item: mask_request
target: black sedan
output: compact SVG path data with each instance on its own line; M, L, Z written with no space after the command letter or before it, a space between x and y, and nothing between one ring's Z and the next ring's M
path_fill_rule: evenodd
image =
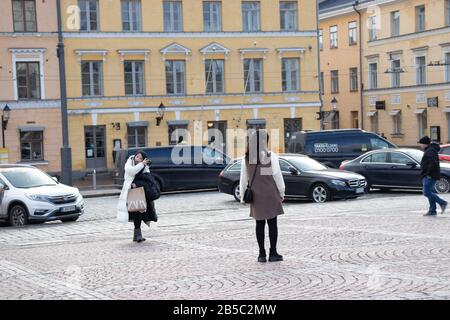
M353 160L343 162L340 167L341 170L351 171L363 175L367 181L367 191L371 188L379 188L383 190L396 189L408 189L415 190L423 188L420 176L421 169L420 164L423 155L423 151L410 148L400 148L398 149L385 149L368 152ZM441 178L436 184L436 191L439 193L446 193L450 191L450 164L440 162L441 172Z
M345 172L334 169L330 169L305 155L293 154L283 154L279 156L281 169L286 186L285 197L289 199L310 199L316 202L320 203L328 201L332 199L342 199L355 198L365 193L366 181L363 176L350 172ZM220 173L219 178L218 187L220 192L233 195L237 201L240 201L240 189L239 185L241 165L242 158L231 161L225 169Z

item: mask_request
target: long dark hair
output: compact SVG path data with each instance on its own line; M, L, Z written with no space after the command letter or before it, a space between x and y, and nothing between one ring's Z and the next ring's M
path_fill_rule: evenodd
M264 129L258 129L256 130L251 130L247 136L247 143L245 155L245 160L249 163L256 164L260 164L261 162L262 153L266 153L267 156L268 148L269 136L268 132Z
M139 150L134 154L133 159L134 160L137 155L140 154L144 160L145 159L149 157L147 155L143 150Z

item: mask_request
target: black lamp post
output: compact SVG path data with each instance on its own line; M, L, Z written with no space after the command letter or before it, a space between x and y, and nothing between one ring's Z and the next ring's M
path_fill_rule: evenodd
M158 108L157 113L157 118L156 116L157 123L157 125L158 127L163 119L165 111L166 108L162 102L161 103Z
M10 112L11 110L8 105L5 105L2 115L2 134L3 144L3 148L5 148L5 131L7 128L7 124L9 120L10 116Z

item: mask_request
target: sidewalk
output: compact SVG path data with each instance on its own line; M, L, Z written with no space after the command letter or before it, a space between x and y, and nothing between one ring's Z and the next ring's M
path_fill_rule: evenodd
M73 186L79 188L80 192L84 198L89 198L111 196L115 196L120 194L122 185L115 184L114 178L109 174L98 174L96 181L96 186L95 190L92 176L90 175L74 181Z

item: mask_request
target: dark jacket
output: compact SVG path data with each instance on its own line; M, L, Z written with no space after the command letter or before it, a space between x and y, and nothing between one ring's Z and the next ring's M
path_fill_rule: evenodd
M439 145L435 143L431 143L425 150L423 157L421 161L421 178L428 176L435 180L440 180L440 165L438 153L440 149Z

